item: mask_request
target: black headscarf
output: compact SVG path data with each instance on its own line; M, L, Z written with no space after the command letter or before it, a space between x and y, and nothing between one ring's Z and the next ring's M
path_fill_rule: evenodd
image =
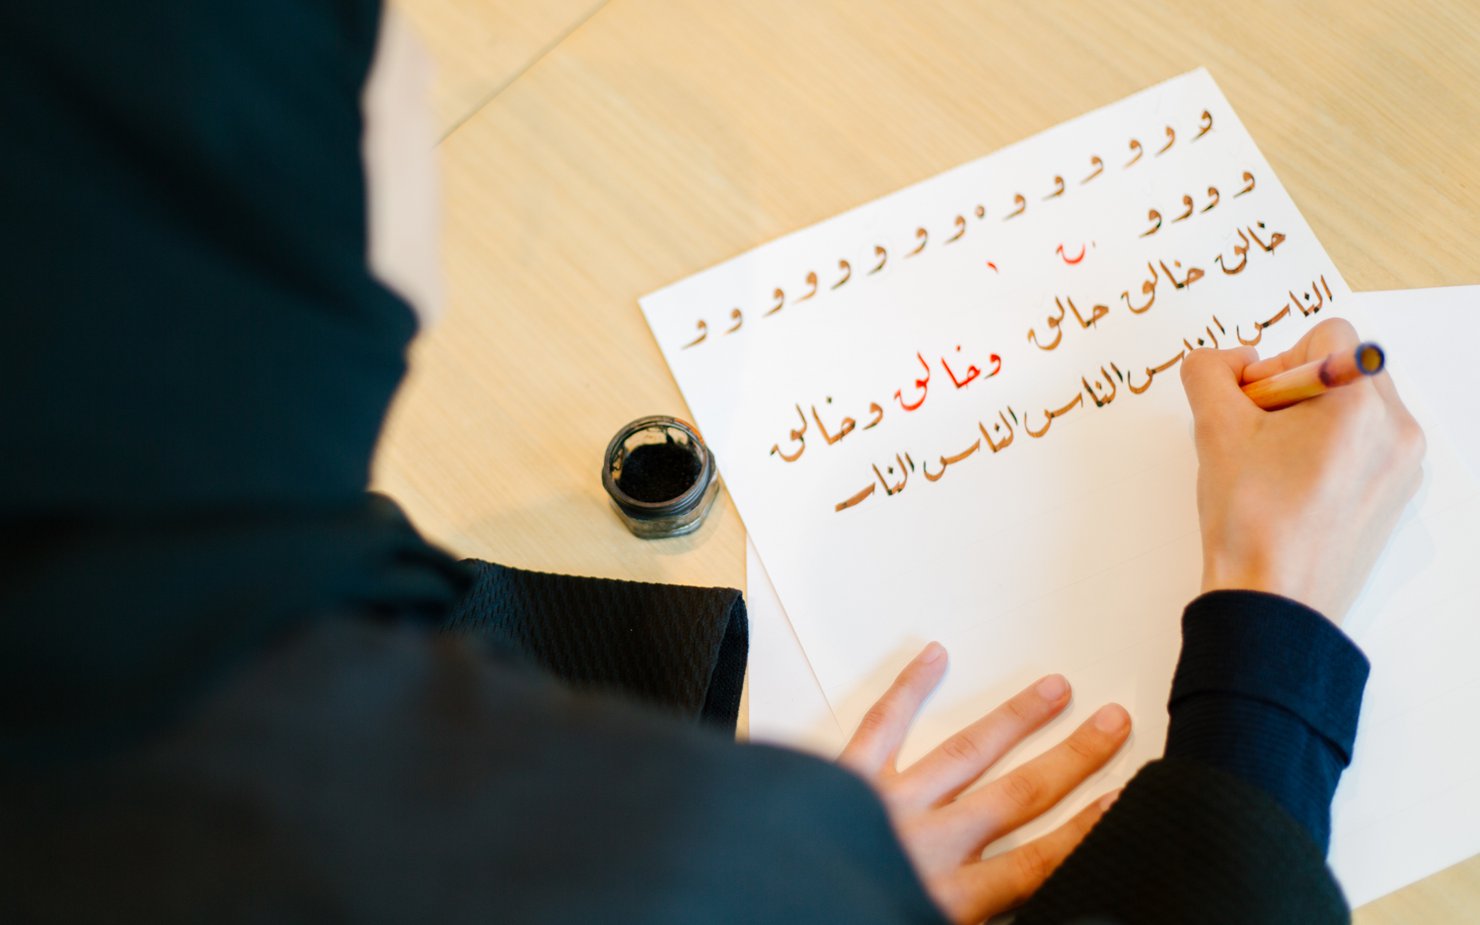
M0 748L91 746L159 717L209 680L299 624L333 612L444 613L465 582L447 558L424 543L391 506L366 494L371 453L417 323L407 305L373 278L366 265L366 190L360 155L360 99L381 15L378 3L259 0L249 3L94 4L61 2L6 4L0 18L0 223L5 333L0 338Z

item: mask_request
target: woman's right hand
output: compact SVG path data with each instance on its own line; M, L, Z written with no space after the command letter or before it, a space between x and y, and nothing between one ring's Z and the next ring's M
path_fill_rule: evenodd
M1279 411L1265 412L1244 395L1239 386L1341 351L1355 349L1359 341L1352 324L1340 318L1321 322L1287 352L1261 361L1253 348L1192 351L1182 362L1182 378L1194 419L1199 466L1197 492L1204 556L1203 591L1237 589L1271 592L1298 601L1339 622L1361 589L1403 509L1420 484L1425 438L1385 371Z

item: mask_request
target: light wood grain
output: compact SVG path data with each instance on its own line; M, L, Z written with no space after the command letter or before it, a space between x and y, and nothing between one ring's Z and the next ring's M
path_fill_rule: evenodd
M604 0L393 0L420 34L437 64L433 109L441 135L452 130L604 4Z
M1450 3L1249 2L983 3L867 0L708 2L697 0L613 0L470 118L443 145L448 216L446 243L452 302L448 318L415 350L413 377L395 407L378 468L378 483L400 499L428 533L458 552L524 566L629 578L743 586L743 531L726 495L698 535L646 544L629 536L609 510L598 479L601 450L619 424L645 413L685 413L682 401L640 316L637 297L786 232L815 222L1197 66L1208 66L1354 289L1418 287L1477 282L1472 246L1480 229L1480 5ZM1480 859L1474 859L1358 911L1361 924L1473 922L1480 907Z

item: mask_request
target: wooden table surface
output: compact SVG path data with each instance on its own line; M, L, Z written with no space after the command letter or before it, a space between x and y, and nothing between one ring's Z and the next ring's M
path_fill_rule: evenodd
M444 251L452 301L446 317L414 350L412 375L395 405L377 467L376 485L399 499L426 534L455 552L530 568L690 584L744 586L744 531L726 494L700 531L686 538L645 543L630 536L610 511L598 477L605 443L623 422L652 412L690 417L637 308L637 297L727 258L1198 66L1208 66L1351 285L1359 290L1477 283L1472 251L1480 223L1480 2L1272 2L936 2L932 0L493 0L403 0L442 69L437 96L446 215ZM1480 920L1480 857L1358 910L1357 923L1459 923Z

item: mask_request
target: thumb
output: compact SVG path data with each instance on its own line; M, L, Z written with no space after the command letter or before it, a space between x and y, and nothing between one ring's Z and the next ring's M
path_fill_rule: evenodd
M1197 349L1186 355L1181 365L1181 377L1186 395L1196 424L1203 426L1230 415L1242 414L1257 407L1243 394L1239 384L1244 368L1258 361L1258 354L1251 346L1227 350Z

